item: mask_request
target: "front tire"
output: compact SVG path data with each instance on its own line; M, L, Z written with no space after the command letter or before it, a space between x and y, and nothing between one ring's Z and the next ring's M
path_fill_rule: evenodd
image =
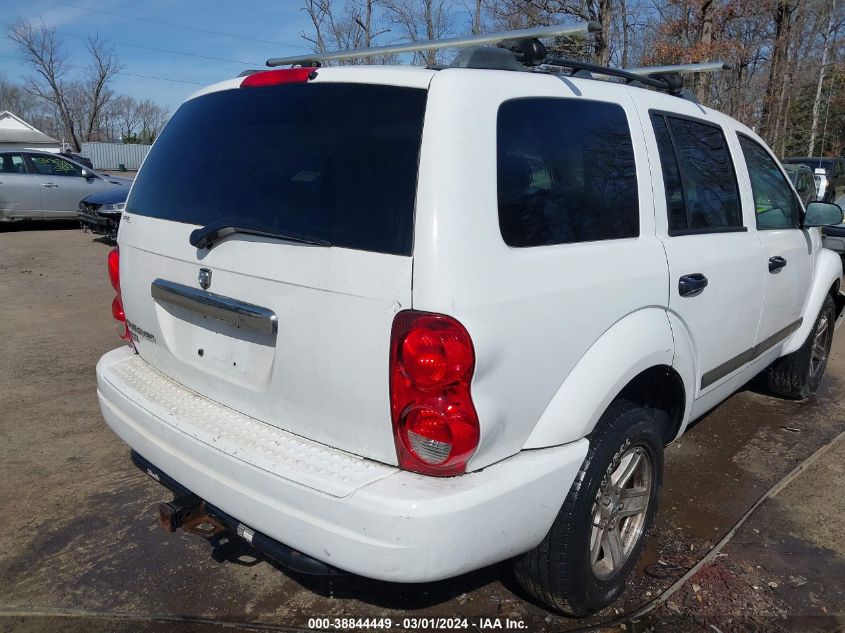
M831 348L835 321L835 305L832 297L828 295L825 300L815 323L802 347L790 354L775 361L767 371L767 387L773 394L792 399L806 399L813 395L817 389L825 371Z
M607 606L623 592L627 578L637 562L653 522L662 485L663 467L663 444L660 426L648 410L632 402L620 399L610 405L590 437L590 447L584 462L552 527L542 542L515 562L515 576L522 588L538 601L555 610L577 616L582 616Z

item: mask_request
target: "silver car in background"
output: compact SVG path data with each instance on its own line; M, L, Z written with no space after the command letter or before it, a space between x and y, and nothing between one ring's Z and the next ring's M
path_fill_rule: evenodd
M53 220L76 219L80 201L90 194L110 188L131 184L131 180L101 174L74 161L56 154L15 149L0 149L0 222L28 220Z

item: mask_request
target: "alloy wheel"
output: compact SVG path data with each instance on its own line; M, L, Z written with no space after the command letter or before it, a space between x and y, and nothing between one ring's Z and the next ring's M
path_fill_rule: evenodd
M624 566L643 534L652 491L653 466L647 451L641 445L629 448L623 447L611 463L604 478L593 507L592 528L590 538L590 561L594 574L601 579L607 579Z
M831 342L832 331L829 312L825 312L818 321L814 335L810 358L810 377L814 379L818 378L824 371L828 358Z

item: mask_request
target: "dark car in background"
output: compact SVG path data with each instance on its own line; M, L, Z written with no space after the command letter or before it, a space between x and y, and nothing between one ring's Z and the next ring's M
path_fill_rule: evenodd
M810 168L802 164L785 164L784 168L795 188L805 207L810 203L817 200L817 190L813 172Z
M117 232L130 188L128 185L102 191L89 195L79 203L78 216L82 230L105 236L112 242L116 241Z
M59 155L72 160L90 169L93 169L93 164L91 160L87 157L80 154L75 153L71 152L60 152Z
M818 200L829 202L837 200L840 196L845 195L845 158L839 157L789 157L784 159L783 164L803 164L810 168L813 172L816 183Z

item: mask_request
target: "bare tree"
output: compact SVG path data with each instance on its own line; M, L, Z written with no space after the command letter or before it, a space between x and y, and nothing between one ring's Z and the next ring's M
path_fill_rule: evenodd
M8 110L28 121L31 122L37 117L45 115L38 99L18 85L0 77L0 111Z
M314 37L302 34L302 37L313 45L315 52L322 53L331 50L344 50L374 46L376 38L390 30L379 25L379 17L376 13L376 0L349 0L341 5L333 0L306 0L303 8L308 14L314 27ZM341 60L337 63L344 64L363 63L367 64L384 63L390 58L380 57Z
M23 50L28 62L36 72L36 76L28 78L27 91L51 103L55 106L63 128L63 132L77 151L81 148L78 130L66 101L67 77L68 67L66 55L61 49L61 43L54 29L50 29L43 22L37 30L28 22L20 22L9 28L9 38Z
M434 40L444 38L451 34L453 25L451 5L445 0L385 0L385 5L391 20L401 28L406 38L412 41ZM414 53L414 63L432 66L438 64L438 51L433 50Z
M124 95L113 99L110 106L107 118L111 126L111 135L114 139L119 138L124 142L130 142L136 137L141 120L137 102L134 98Z
M701 23L700 33L698 41L702 56L710 57L713 41L713 34L716 4L716 0L703 0L700 11ZM704 101L709 94L710 88L710 78L708 74L694 76L693 82L691 88L696 95L699 101Z
M471 14L472 18L472 35L478 35L482 33L483 26L482 23L482 10L483 12L482 0L475 0L475 7Z
M122 68L113 46L95 36L87 38L86 47L91 57L91 63L79 84L83 91L87 107L84 121L83 138L93 140L99 128L102 116L108 104L115 97L111 88L112 79Z
M491 12L498 23L504 28L508 29L550 25L562 22L568 17L574 17L584 21L598 21L602 27L601 32L592 35L592 50L590 55L595 62L604 65L609 64L611 53L612 12L615 0L491 0ZM572 42L559 42L556 49L567 51L578 49L578 38L567 38L574 41L575 47L572 46Z
M621 67L625 68L629 67L629 47L631 29L630 22L630 16L628 11L627 0L619 0L619 10L621 18L621 36L622 42L621 63Z
M809 140L808 155L812 156L815 149L815 143L822 99L822 91L825 78L829 52L836 33L834 18L836 6L836 0L830 0L828 24L823 46L815 99L813 107L811 128Z
M766 88L760 125L763 137L771 144L775 142L776 126L782 104L780 97L780 91L784 78L788 56L793 24L793 15L796 10L800 0L777 0L774 10L773 17L775 32L771 50L771 57L769 67L769 77Z
M68 62L60 40L54 28L48 27L43 22L37 28L28 22L21 21L10 27L8 36L19 47L36 74L28 78L26 89L29 93L50 103L55 109L61 124L61 133L78 152L82 142L93 140L100 134L101 120L113 95L110 85L114 77L121 69L114 47L96 37L88 37L87 49L91 57L91 64L74 78L68 73L72 67Z
M148 99L138 103L137 108L138 117L140 121L140 126L139 141L143 143L153 143L161 132L169 118L169 109Z
M302 34L302 37L313 44L315 53L324 53L327 51L324 33L324 24L330 19L332 6L331 2L324 0L305 0L305 5L303 8L308 14L314 28L315 34L313 38Z

